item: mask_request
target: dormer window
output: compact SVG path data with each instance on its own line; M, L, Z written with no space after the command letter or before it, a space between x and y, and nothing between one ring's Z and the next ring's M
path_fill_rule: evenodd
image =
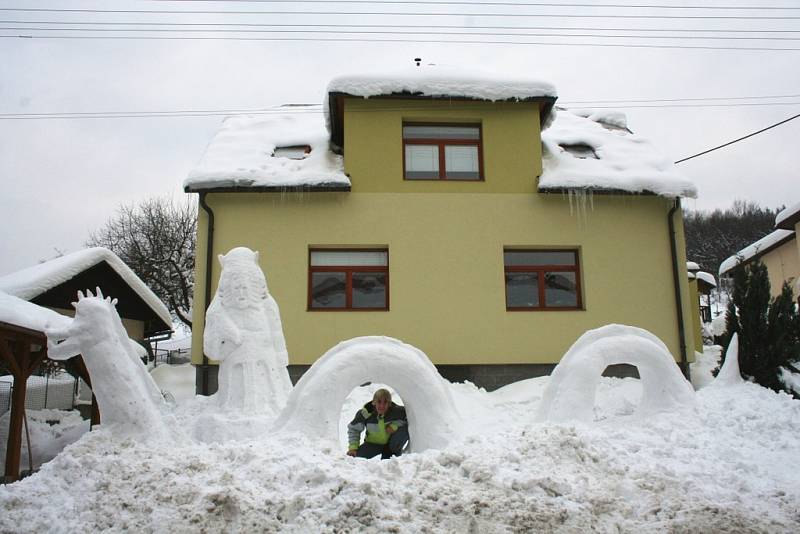
M298 145L294 146L276 147L273 153L273 157L279 157L298 160L303 159L311 152L311 147L308 145Z
M409 180L451 180L474 181L482 180L481 126L473 124L436 124L404 123L403 128L404 168L404 179Z

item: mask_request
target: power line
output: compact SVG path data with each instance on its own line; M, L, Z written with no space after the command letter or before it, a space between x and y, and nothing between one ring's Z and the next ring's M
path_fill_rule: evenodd
M795 98L800 97L800 94L793 94L789 95L765 95L747 96L725 97L707 97L687 98L665 99L653 99L635 100L631 99L611 100L568 101L567 104L616 103L645 103L668 102L680 102L718 100L742 100L761 99L784 98Z
M119 25L130 26L182 26L256 27L299 28L303 27L318 28L382 28L405 29L411 28L450 29L510 30L609 31L665 32L725 33L800 33L800 29L796 30L776 29L769 30L743 29L687 29L677 28L667 29L645 28L624 28L614 27L610 28L561 26L495 26L434 25L422 24L409 25L395 24L316 24L312 23L298 24L272 23L223 23L177 22L122 22L116 21L106 22L96 21L92 22L82 21L40 21L0 20L1 24L41 24L115 26Z
M711 20L798 20L800 16L746 16L734 15L730 16L712 15L632 15L558 14L548 13L544 14L528 13L431 12L419 13L380 11L283 11L227 10L115 10L67 8L0 8L1 11L62 13L110 13L141 14L211 14L234 15L314 15L337 16L367 15L372 16L431 16L440 17L444 16L515 17L560 18L583 18L594 19L603 18L626 19Z
M726 143L693 155L674 162L676 164L701 156L725 147L754 136L798 118L800 114L798 114L762 129Z
M606 34L574 33L570 34L544 33L468 32L400 31L376 30L326 30L280 29L276 30L258 29L176 29L166 28L144 29L132 28L128 29L110 28L53 28L41 27L13 26L11 27L0 27L0 31L97 32L138 32L171 33L257 33L284 34L301 34L388 35L434 35L517 37L576 37L626 39L657 39L667 40L671 39L718 40L794 41L800 41L800 37L749 37L697 36L642 35Z
M760 46L736 47L688 45L658 45L638 44L577 42L573 43L557 42L524 41L482 40L472 40L410 39L345 38L277 37L212 37L190 36L171 37L163 36L120 36L104 35L100 36L86 35L57 36L53 35L0 35L0 39L5 38L24 39L99 40L164 40L173 41L184 40L207 41L295 42L327 42L360 43L366 42L377 43L407 43L456 44L554 46L607 47L663 49L712 50L741 51L800 51L800 48L784 47L766 47Z
M361 4L378 5L382 4L399 5L449 5L470 6L474 5L485 6L541 7L583 7L596 8L667 9L690 10L696 9L703 10L798 10L800 7L768 6L681 6L658 4L610 4L576 3L524 2L503 2L477 1L473 2L436 0L424 1L402 0L302 0L302 3L311 4ZM295 3L297 0L149 0L159 2L203 2L226 3Z
M0 113L0 120L70 119L91 118L144 118L167 117L193 117L243 114L258 115L305 114L323 114L322 105L303 105L302 106L257 108L253 109L191 109L155 111L151 110L141 111L129 110L119 111L75 112L23 113ZM765 106L774 105L800 105L800 100L791 102L767 103L762 102L750 103L710 104L691 103L687 104L640 105L598 106L586 106L595 109L605 109L612 108L619 109L638 108L715 107ZM367 113L393 111L424 110L429 108L417 107L389 108L377 110L351 110L356 113ZM659 100L639 100L634 102L670 102L693 101L697 99L663 99ZM741 98L787 98L789 95L777 97L741 97L709 98L706 100L713 100ZM472 109L462 106L452 105L447 109L461 110Z

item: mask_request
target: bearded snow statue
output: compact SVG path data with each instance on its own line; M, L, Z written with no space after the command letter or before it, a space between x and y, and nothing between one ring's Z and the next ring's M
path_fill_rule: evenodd
M292 385L287 371L288 357L277 303L268 292L265 277L258 264L259 253L244 247L238 247L219 257L222 268L218 289L207 311L204 335L204 350L208 357L220 361L218 380L219 386L217 396L220 406L226 409L250 413L277 415L284 406Z

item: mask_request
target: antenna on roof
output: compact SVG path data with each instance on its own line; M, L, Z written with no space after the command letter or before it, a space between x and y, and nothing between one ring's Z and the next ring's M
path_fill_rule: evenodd
M420 58L414 58L415 63L416 61L416 66L419 67L421 63L422 59Z

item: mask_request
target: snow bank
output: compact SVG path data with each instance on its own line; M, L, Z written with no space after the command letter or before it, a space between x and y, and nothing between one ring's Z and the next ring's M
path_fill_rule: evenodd
M693 389L680 372L673 357L660 339L644 329L621 325L609 325L584 333L570 348L553 371L537 417L541 421L552 421L556 422L572 420L591 422L598 380L607 366L624 363L636 366L642 381L643 395L637 414L642 417L658 412L673 410L694 405Z
M163 392L168 392L177 403L187 402L195 397L196 385L195 387L196 373L194 366L188 363L177 365L161 364L151 370L150 373L158 388Z
M0 322L3 322L40 332L44 332L46 328L50 327L59 328L65 328L70 324L71 319L49 309L42 307L19 298L0 291Z
M274 107L265 115L244 115L228 117L207 148L201 160L184 181L184 187L188 192L214 188L239 187L259 187L332 186L349 187L350 181L344 173L343 157L332 153L328 147L329 138L323 119L321 106ZM301 159L274 156L276 147L310 146L310 152Z
M101 247L93 247L62 256L13 273L0 277L0 290L17 297L28 301L65 282L93 266L105 261L158 316L169 326L173 323L168 309L152 291L121 259L108 249Z
M763 253L771 248L776 246L785 240L789 240L794 235L794 231L778 229L774 231L731 256L722 262L719 269L719 275L721 276L734 268L741 263L744 263L756 256Z
M576 113L559 108L553 112L554 118L551 127L542 132L543 154L543 173L539 180L539 191L571 189L623 191L633 193L651 193L668 197L697 197L696 187L676 169L672 161L660 154L651 143L623 128L610 126L600 121L606 116L596 116L587 112ZM571 147L580 147L577 152Z
M54 409L38 410L26 409L27 425L30 438L30 459L29 454L27 436L23 431L22 439L20 469L27 470L31 464L35 470L57 456L66 446L75 442L89 431L90 421L83 419L79 412ZM10 411L0 417L0 473L4 468L10 418Z
M339 344L317 360L296 385L289 397L286 407L276 422L276 430L301 432L305 435L336 440L338 435L339 414L346 397L356 387L367 382L379 382L389 384L404 400L409 423L410 451L444 448L451 440L458 437L461 429L461 419L445 381L425 354L415 347L387 337L359 337Z

